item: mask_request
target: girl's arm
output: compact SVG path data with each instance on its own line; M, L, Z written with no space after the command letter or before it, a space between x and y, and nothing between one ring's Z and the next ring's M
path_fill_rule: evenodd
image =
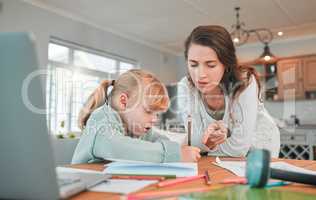
M112 127L108 126L100 126L96 131L92 146L91 152L92 156L96 159L118 159L135 160L151 162L176 162L180 161L180 145L174 142L166 140L146 141L140 139L134 138L129 137L124 135L116 129Z
M180 161L180 147L177 143L166 140L161 140L154 142L145 141L140 139L132 138L127 136L117 135L110 136L106 134L101 133L97 133L95 139L92 150L93 151L92 155L97 158L108 159L118 159L135 160L153 162L175 162Z

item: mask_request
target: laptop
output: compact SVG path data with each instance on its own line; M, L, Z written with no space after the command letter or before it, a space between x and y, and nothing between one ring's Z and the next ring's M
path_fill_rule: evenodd
M45 101L44 97L45 91L43 85L45 85L44 77L39 75L39 67L37 62L34 41L31 34L26 33L0 33L0 111L0 172L0 199L53 199L66 198L107 179L108 177L101 173L61 172L56 173L56 169L49 137L45 112Z

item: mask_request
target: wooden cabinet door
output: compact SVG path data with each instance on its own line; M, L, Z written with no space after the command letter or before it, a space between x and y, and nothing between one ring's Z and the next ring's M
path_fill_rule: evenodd
M316 56L309 56L311 57L307 57L303 60L304 64L303 70L304 76L304 87L305 91L315 91L316 89L316 77L315 79L316 73Z
M277 71L278 81L278 94L280 99L288 100L291 99L295 99L304 98L305 92L304 94L303 82L303 78L302 59L289 59L287 60L282 60L277 63L278 73Z

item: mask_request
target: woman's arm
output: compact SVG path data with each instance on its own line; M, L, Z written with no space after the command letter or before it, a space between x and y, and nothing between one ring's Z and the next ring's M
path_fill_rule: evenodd
M217 149L211 152L210 154L215 155L224 155L237 157L240 156L244 156L248 153L249 149L253 142L255 137L255 130L257 118L258 106L258 87L256 81L253 76L250 83L247 87L239 96L235 101L232 108L232 113L233 119L237 122L232 126L231 135L225 142L219 145Z

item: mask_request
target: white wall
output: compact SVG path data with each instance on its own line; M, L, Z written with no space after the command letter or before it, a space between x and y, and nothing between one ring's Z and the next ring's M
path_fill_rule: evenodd
M293 101L279 102L275 102L267 101L265 102L265 106L271 115L276 118L281 119L289 119L291 115L295 114L299 119L301 124L316 124L316 114L315 116L316 110L316 101L314 100L298 100L294 102Z
M142 67L155 73L163 82L168 83L176 81L177 67L177 57L168 53L163 53L160 51L115 35L74 20L60 16L50 11L33 6L20 0L0 0L3 2L2 11L0 11L0 32L26 31L30 31L34 33L36 37L40 64L42 68L46 68L48 56L47 52L50 35L60 38L97 49L98 49L128 58L137 60Z
M186 76L187 72L187 64L185 60L184 55L183 56L179 56L177 64L178 64L178 68L177 79L180 80L181 80L182 77Z

